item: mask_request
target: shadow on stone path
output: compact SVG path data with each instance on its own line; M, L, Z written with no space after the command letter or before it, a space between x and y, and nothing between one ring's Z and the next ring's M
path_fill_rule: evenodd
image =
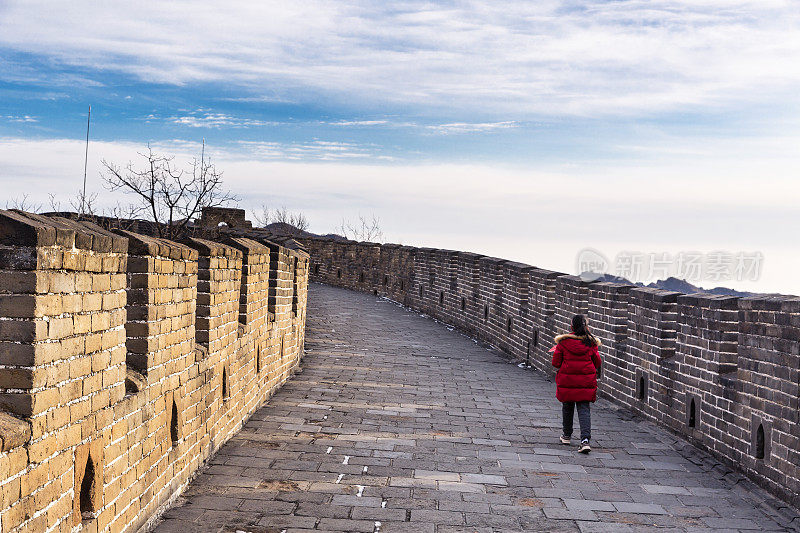
M301 531L450 533L457 532L574 531L592 532L788 530L795 512L670 434L600 401L593 406L593 452L588 457L558 443L561 405L554 399L554 386L540 374L508 364L501 355L438 323L377 297L315 284L309 294L307 351L301 372L285 385L210 462L157 527L157 532L297 532Z

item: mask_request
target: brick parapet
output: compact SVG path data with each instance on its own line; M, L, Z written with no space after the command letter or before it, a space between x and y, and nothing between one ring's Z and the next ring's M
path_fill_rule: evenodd
M601 371L602 377L599 381L599 392L605 396L631 407L632 394L615 395L617 391L630 391L635 389L635 364L627 347L628 333L629 294L633 286L607 282L596 282L588 285L588 320L592 330L603 343L601 349L605 364Z
M136 531L185 484L189 478L293 372L302 354L308 268L308 255L276 245L271 248L245 239L224 243L195 240L188 245L122 231L116 235L86 222L0 210L0 504L1 532L36 531ZM281 286L281 304L268 324L263 303L268 289L268 255L274 251L278 262L276 280ZM205 311L208 317L205 340L194 327ZM221 368L230 382L223 396ZM209 296L198 307L198 287Z

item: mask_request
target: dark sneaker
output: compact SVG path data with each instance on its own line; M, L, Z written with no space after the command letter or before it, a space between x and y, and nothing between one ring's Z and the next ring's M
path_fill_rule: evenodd
M571 441L571 438L563 435L560 438L560 443L563 445L569 445Z
M588 439L583 439L580 446L579 451L581 453L588 454L591 450Z

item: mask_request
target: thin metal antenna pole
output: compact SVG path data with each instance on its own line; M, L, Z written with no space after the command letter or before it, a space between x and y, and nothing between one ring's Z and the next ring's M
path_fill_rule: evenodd
M86 135L85 158L84 172L83 183L83 187L81 199L81 215L85 214L86 187L87 179L88 156L89 136L90 128L91 108L90 104L87 119L87 131Z

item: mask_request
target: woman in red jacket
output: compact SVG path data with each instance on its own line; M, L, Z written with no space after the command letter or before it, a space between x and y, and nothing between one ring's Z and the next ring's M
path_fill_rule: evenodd
M559 369L556 376L557 392L557 399L562 402L563 426L563 433L560 439L562 444L568 445L573 431L573 417L575 408L577 407L581 433L581 445L579 451L587 454L590 450L591 425L590 402L596 401L597 383L597 374L601 365L598 349L600 341L589 332L586 320L583 315L575 315L572 320L572 333L557 336L552 365Z

